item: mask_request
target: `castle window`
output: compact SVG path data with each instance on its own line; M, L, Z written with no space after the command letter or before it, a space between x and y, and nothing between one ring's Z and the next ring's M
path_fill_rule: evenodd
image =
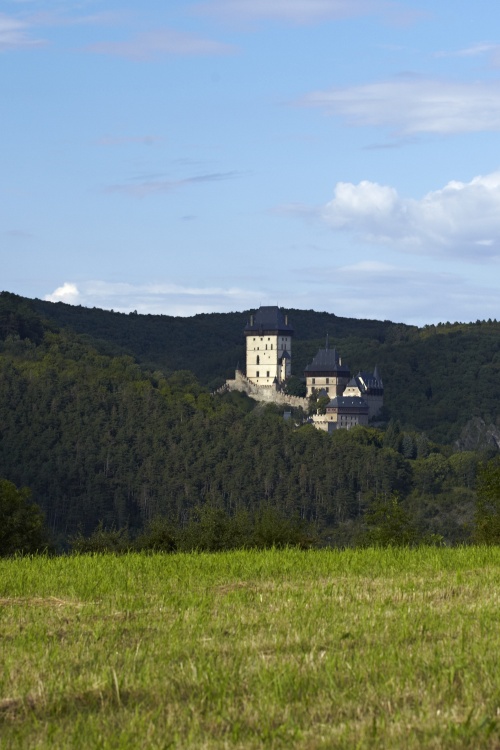
M256 376L258 379L259 375L259 371L256 371Z
M266 351L268 347L268 346L266 343Z
M270 345L271 351L273 349L273 345L271 342L271 347Z
M326 380L326 384L329 384L330 380L329 382L329 377L327 377Z
M315 385L315 378L312 378L312 384Z
M267 371L267 377L270 377L270 371Z
M259 365L260 363L260 357L261 356L257 355L257 359L256 364Z

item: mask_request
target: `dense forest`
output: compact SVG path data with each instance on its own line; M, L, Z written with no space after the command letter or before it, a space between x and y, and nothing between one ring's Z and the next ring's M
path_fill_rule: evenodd
M244 313L199 315L189 319L116 313L25 299L5 292L0 295L0 478L31 489L57 542L63 547L71 536L89 534L97 528L126 528L133 537L160 516L180 529L210 506L229 517L266 508L309 523L322 543L348 544L356 540L383 501L399 505L420 534L438 535L451 544L470 538L478 465L494 456L500 389L500 324L489 321L471 325L451 324L420 329L393 323L347 319L311 311L288 311L295 330L293 368L298 374L323 342L327 332L353 371L379 364L386 388L384 418L376 426L326 434L302 423L303 415L296 411L291 420L284 420L282 408L258 405L242 394L211 395L213 390L244 361L242 330L248 316Z

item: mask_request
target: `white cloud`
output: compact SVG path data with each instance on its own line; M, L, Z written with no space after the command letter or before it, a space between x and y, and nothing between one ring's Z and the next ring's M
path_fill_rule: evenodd
M80 304L80 293L76 285L72 283L66 282L63 285L55 289L53 293L45 296L44 299L53 302L63 302L69 304Z
M400 197L394 188L367 181L357 184L338 182L335 188L333 198L322 210L322 218L335 230L351 231L358 237L369 242L388 245L404 252L462 257L471 260L482 260L500 257L500 171L488 175L476 177L468 183L452 181L443 188L429 193L419 200Z
M209 312L228 312L260 304L262 293L235 287L192 287L171 283L149 283L141 284L117 283L95 280L77 284L66 282L51 294L45 296L46 300L54 302L62 301L67 303L125 312L136 310L143 314L161 314L185 316Z
M417 14L405 8L399 3L383 0L209 0L198 4L195 8L199 13L219 17L225 20L247 21L266 20L272 20L288 22L296 24L310 24L353 17L368 15L382 15L392 20L405 22L414 18Z
M30 34L30 28L28 24L24 22L8 16L4 14L0 14L0 52L23 48L39 46L45 44L44 40L33 38Z
M193 56L200 55L220 55L229 54L235 51L234 47L212 40L168 29L140 33L129 41L109 42L100 42L87 46L86 50L90 52L124 57L134 60L144 61L154 59L160 56L169 55Z
M436 79L425 79L415 76L402 76L397 79L352 87L338 88L310 93L298 103L304 106L319 107L334 115L344 117L350 125L383 127L400 136L412 136L418 134L450 134L468 132L495 131L500 130L500 81L463 83Z

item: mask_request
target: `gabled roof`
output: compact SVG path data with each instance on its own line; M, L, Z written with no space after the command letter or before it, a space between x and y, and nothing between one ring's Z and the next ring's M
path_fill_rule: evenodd
M289 335L293 335L293 326L288 323L287 316L285 316L278 306L261 306L257 312L251 316L244 330L246 334L254 332L258 334L274 332L285 333Z
M347 377L350 374L349 367L345 365L340 364L340 359L336 349L320 349L313 360L305 369L305 373L317 372L326 374L331 373L340 373Z
M346 386L346 388L353 387L360 388L360 386L357 377L352 377L349 381Z

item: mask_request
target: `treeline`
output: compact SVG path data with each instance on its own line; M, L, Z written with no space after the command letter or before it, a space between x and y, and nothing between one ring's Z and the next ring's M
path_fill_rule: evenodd
M66 547L70 538L90 536L99 526L106 531L124 529L135 540L155 518L167 519L180 539L202 508L214 508L227 519L256 518L263 508L272 509L277 516L312 525L320 543L341 545L355 543L374 504L395 497L412 519L417 536L439 535L449 544L471 538L477 467L489 454L457 451L433 443L423 432L402 428L397 421L389 422L386 430L358 428L329 435L303 424L300 412L285 422L282 410L272 406L261 407L240 393L212 396L188 370L167 374L142 369L130 356L109 356L94 346L94 341L66 329L59 331L44 327L37 339L10 332L16 320L10 321L10 328L0 345L0 475L20 487L29 486L59 547ZM24 325L37 327L27 313Z
M291 517L282 510L266 503L249 510L241 508L232 513L217 504L206 503L193 509L184 523L160 516L151 519L142 530L133 534L128 527L108 528L101 522L89 536L79 533L68 540L69 548L57 550L43 521L41 510L31 502L31 492L26 488L18 489L10 482L0 479L0 508L2 519L0 531L0 557L22 554L52 554L62 551L83 554L146 552L161 553L204 551L216 552L239 549L261 549L292 546L308 549L325 545L316 524L309 523L295 515ZM354 535L340 537L335 541L338 547L396 546L415 547L423 545L441 546L449 542L441 534L425 531L418 519L418 515L400 500L397 492L387 496L380 496L373 501L357 524ZM498 457L479 465L477 497L468 536L462 543L498 545L500 541L500 461Z

